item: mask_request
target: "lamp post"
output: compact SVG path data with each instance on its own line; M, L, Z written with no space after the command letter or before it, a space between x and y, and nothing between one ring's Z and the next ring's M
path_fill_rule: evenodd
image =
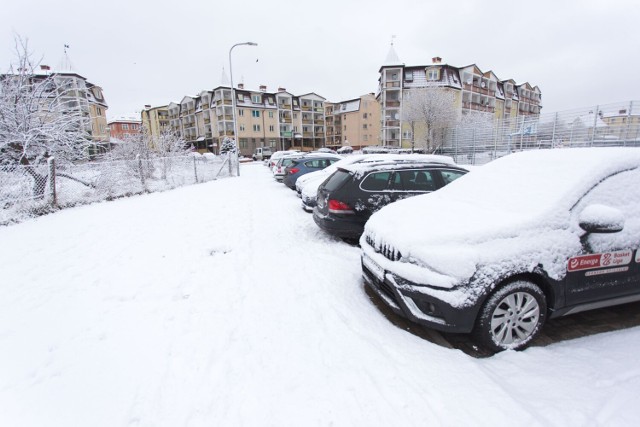
M245 45L250 46L257 46L257 43L252 42L236 43L230 48L229 53L229 60L230 82L231 86L232 106L233 130L234 135L234 139L236 143L238 160L238 165L237 170L238 176L240 175L239 162L239 154L240 150L239 145L239 140L237 131L236 108L236 98L234 92L233 78L232 67L232 56L231 56L233 49L237 46Z

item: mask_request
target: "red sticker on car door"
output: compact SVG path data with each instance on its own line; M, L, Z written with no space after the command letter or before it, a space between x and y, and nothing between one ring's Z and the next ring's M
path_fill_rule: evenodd
M600 268L616 267L629 264L632 259L632 250L624 250L622 251L609 252L600 254L587 255L570 258L568 262L567 270L570 272Z

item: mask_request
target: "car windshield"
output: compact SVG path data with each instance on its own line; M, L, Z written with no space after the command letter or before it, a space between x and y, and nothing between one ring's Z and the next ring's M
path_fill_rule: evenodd
M624 161L625 156L624 151L619 148L610 152L606 149L582 150L544 150L516 153L497 160L478 168L435 193L435 197L445 197L451 200L459 200L479 208L492 209L499 207L503 210L532 216L546 211L554 206L569 210L581 196L598 182L620 167L620 160Z

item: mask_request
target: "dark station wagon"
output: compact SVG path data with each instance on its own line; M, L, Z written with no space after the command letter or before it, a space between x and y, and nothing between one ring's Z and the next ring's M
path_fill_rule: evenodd
M371 215L383 207L398 200L435 191L469 172L453 163L421 162L401 162L393 161L370 164L356 164L340 168L325 181L318 189L316 206L313 215L315 223L326 232L346 240L356 240L362 235L365 224Z

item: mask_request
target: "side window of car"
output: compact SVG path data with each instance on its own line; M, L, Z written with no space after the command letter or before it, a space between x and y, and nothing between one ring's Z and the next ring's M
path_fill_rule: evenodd
M450 183L464 175L465 173L461 171L447 170L441 170L440 172L445 185L449 184Z
M391 172L376 172L368 175L364 179L361 184L361 188L366 191L381 191L386 190L391 176Z
M605 179L584 195L572 210L573 221L577 224L580 213L589 205L602 205L616 209L622 213L625 223L622 231L614 233L594 233L589 238L594 250L599 251L604 251L617 249L636 248L640 245L640 185L640 168L622 172Z
M418 192L426 192L433 191L437 188L434 179L433 172L428 170L405 170L403 171L397 171L396 174L400 176L401 183L403 191Z

